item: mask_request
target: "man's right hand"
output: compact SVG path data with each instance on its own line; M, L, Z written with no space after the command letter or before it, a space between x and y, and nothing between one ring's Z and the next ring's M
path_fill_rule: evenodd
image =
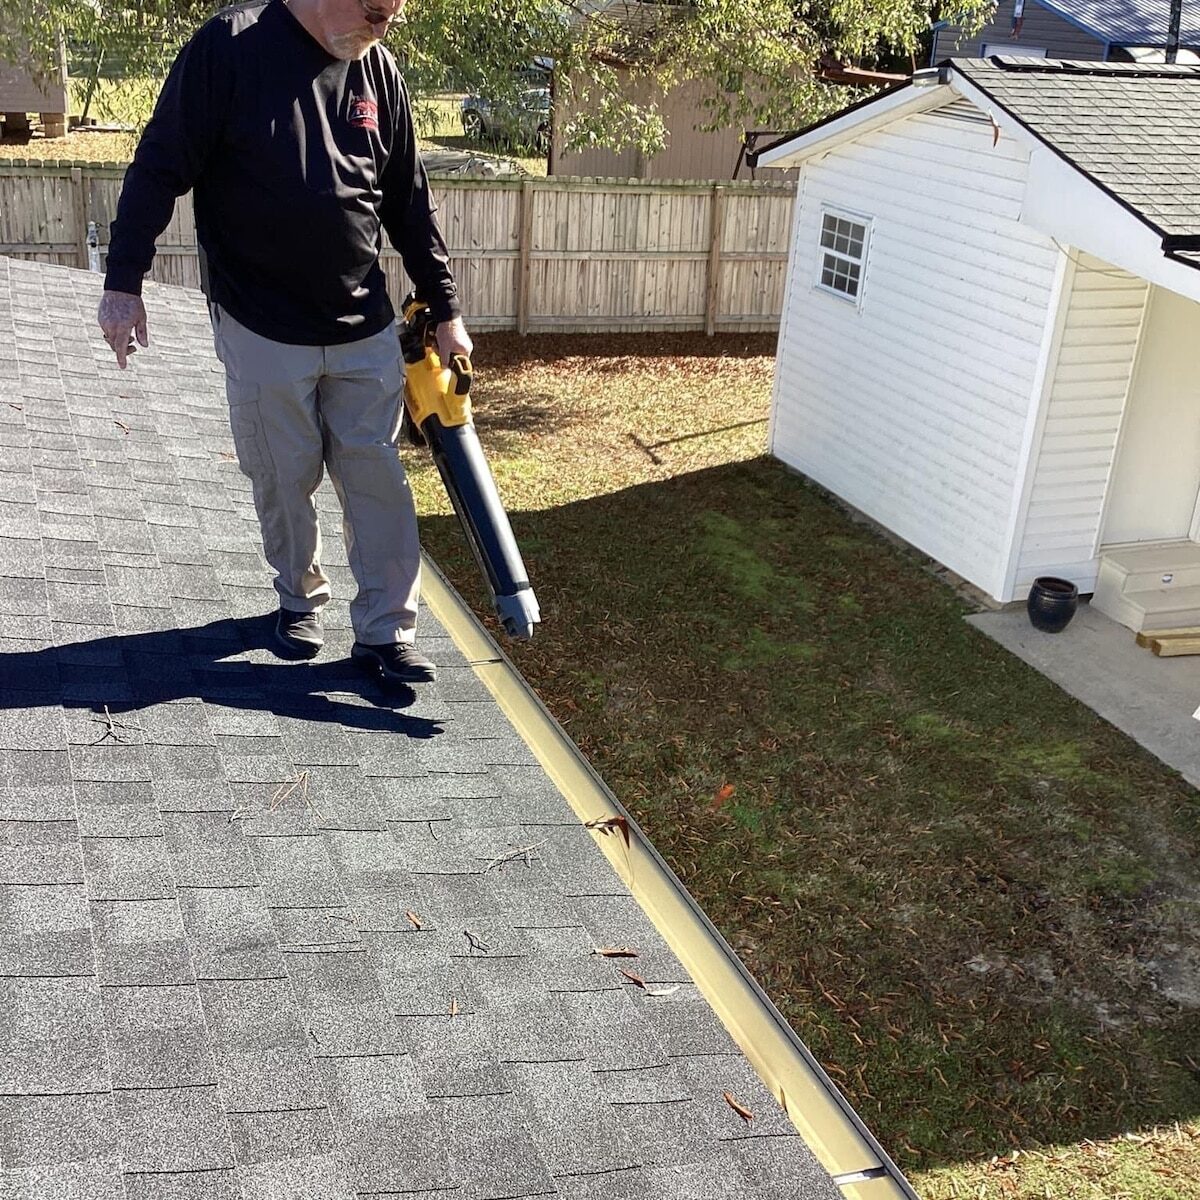
M141 296L117 291L106 290L103 294L98 311L98 321L106 341L115 352L118 365L122 370L127 366L127 356L135 352L134 334L138 345L148 347L147 316Z

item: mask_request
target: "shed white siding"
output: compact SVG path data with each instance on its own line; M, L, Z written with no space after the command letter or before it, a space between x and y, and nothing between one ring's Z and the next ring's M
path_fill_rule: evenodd
M772 450L782 459L994 596L1003 590L1018 497L1014 485L1026 453L1028 425L1052 315L1060 252L1051 240L1019 224L1029 155L1006 136L994 146L992 124L966 100L944 108L907 117L804 163L797 206L791 268L782 321L772 425ZM819 234L824 207L860 214L871 220L871 240L859 307L816 288Z
M1085 592L1093 588L1097 572L1100 522L1147 303L1148 282L1086 254L1074 253L1075 266L1041 431L1029 466L1031 482L1027 512L1020 535L1015 597L1024 596L1037 575L1049 574L1072 579Z

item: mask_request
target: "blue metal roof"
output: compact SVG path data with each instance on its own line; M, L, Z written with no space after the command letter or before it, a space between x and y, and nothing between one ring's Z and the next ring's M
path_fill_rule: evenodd
M1112 44L1124 46L1163 46L1166 42L1170 16L1170 0L1037 0L1042 6ZM1200 0L1183 0L1180 42L1185 45L1200 44Z

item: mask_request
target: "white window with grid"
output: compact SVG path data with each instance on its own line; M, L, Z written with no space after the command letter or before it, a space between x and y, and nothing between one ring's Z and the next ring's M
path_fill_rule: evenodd
M818 286L842 298L857 303L860 298L863 270L865 265L870 224L862 219L831 211L823 211L820 240L821 256Z

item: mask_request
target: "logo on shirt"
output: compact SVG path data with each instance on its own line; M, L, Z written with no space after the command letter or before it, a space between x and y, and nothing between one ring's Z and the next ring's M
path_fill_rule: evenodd
M353 127L371 130L378 130L378 108L375 101L364 98L352 98L349 115L349 124Z

